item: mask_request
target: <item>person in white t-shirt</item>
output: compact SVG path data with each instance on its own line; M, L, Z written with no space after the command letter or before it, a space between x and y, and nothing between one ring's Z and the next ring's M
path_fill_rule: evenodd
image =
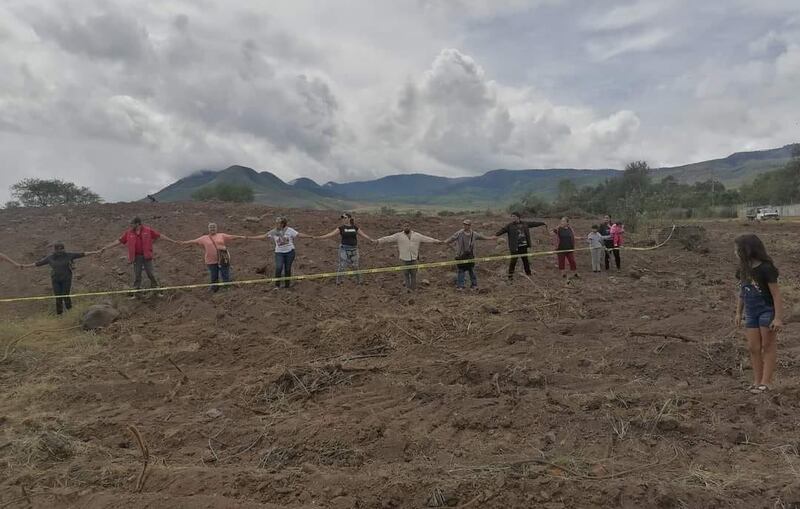
M291 270L292 264L295 258L295 251L294 238L313 238L313 236L302 233L288 226L288 221L286 217L279 216L276 220L275 227L264 235L249 237L251 239L262 240L271 239L275 245L275 278L287 277L291 277ZM290 287L290 280L283 280L285 289ZM280 288L282 281L275 281L275 289Z

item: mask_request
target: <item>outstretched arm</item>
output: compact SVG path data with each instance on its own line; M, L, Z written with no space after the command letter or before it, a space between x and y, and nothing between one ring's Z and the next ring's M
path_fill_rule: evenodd
M199 238L190 240L180 241L173 241L177 244L185 246L186 245L197 244L202 237Z
M31 268L36 267L43 266L48 264L48 257L45 257L38 261L33 263L27 264L17 264L17 267L21 269L26 268Z
M361 229L359 229L357 233L371 242L375 242L376 241L372 238Z
M375 243L381 244L386 243L395 242L397 239L398 234L393 234L391 235L382 237L375 240Z
M243 238L250 240L265 240L268 238L269 234L267 233L264 234L255 236L246 236Z
M420 234L420 240L421 242L430 243L442 243L442 241L438 239L430 237L423 235Z
M331 238L337 234L339 230L338 229L338 228L324 235L312 237L315 239L324 239Z
M20 264L9 257L1 253L0 254L0 260L4 260L13 265L19 268L22 268L21 264Z
M101 253L111 248L121 244L119 240L116 240L100 248L99 251Z
M300 238L311 238L311 239L315 238L314 236L299 232L297 232L297 237Z
M176 244L180 243L164 234L160 234L159 236L154 239L154 241L156 241L161 238L169 242Z

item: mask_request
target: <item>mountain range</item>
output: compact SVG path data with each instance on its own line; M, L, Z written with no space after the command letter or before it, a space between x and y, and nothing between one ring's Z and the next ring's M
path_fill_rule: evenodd
M348 209L380 206L455 209L474 209L503 207L527 193L532 192L546 199L555 198L560 180L571 179L577 187L592 185L621 174L621 169L532 169L516 170L496 169L474 177L442 177L421 173L390 175L373 180L344 183L329 182L321 186L309 178L298 178L287 183L268 171L259 172L251 168L235 165L220 171L201 171L179 180L154 194L157 200L166 202L192 200L192 194L202 187L224 183L245 185L253 189L256 202L283 207L327 209ZM734 188L750 181L759 174L781 168L792 158L792 144L776 149L735 153L727 157L680 166L654 169L652 175L655 181L671 175L681 182L690 183L712 179L718 180L728 187Z

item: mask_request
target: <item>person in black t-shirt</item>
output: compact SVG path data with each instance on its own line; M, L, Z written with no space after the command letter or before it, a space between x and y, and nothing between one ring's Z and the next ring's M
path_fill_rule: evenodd
M522 221L520 212L511 212L511 222L499 230L495 235L497 237L507 234L508 245L510 253L523 255L527 253L532 246L531 237L529 228L544 226L546 227L546 223L535 221ZM528 255L511 258L508 270L508 277L509 281L513 278L518 258L521 258L525 274L529 276L532 274Z
M66 310L71 309L72 305L70 296L73 272L73 266L74 260L89 255L99 254L99 251L79 252L66 252L63 242L55 242L53 253L36 262L29 264L20 264L10 259L7 259L21 269L48 265L51 270L51 281L54 295L66 297L56 297L56 314L61 315Z
M574 232L569 224L569 218L562 217L560 224L553 232L556 236L557 244L556 248L557 252L558 266L563 278L567 278L566 267L566 263L569 263L570 270L574 273L574 277L578 278L576 263L574 255L575 243L575 236Z
M321 236L312 237L316 239L325 239L333 237L338 234L341 239L339 250L336 284L341 284L340 274L348 268L355 270L359 270L358 235L362 236L371 242L375 241L355 224L352 214L348 213L343 213L340 217L342 224L338 227L329 233ZM356 278L358 285L362 282L361 274L356 274Z
M744 310L745 333L749 349L753 372L754 382L748 389L753 393L760 393L769 390L776 364L777 354L776 336L783 328L783 300L778 284L778 271L767 253L762 241L755 234L744 234L735 239L736 253L740 264L736 276L739 283L735 319L736 326L741 327Z

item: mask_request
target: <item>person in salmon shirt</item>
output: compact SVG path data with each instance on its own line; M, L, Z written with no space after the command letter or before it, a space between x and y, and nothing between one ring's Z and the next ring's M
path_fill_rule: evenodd
M228 283L232 281L231 272L231 261L230 254L227 247L227 242L233 240L247 238L244 236L227 234L218 232L218 227L216 223L208 223L208 234L202 236L192 240L182 241L177 242L183 245L195 244L201 246L204 250L204 261L209 272L212 292L217 292L220 287L215 285L221 278L223 283Z

